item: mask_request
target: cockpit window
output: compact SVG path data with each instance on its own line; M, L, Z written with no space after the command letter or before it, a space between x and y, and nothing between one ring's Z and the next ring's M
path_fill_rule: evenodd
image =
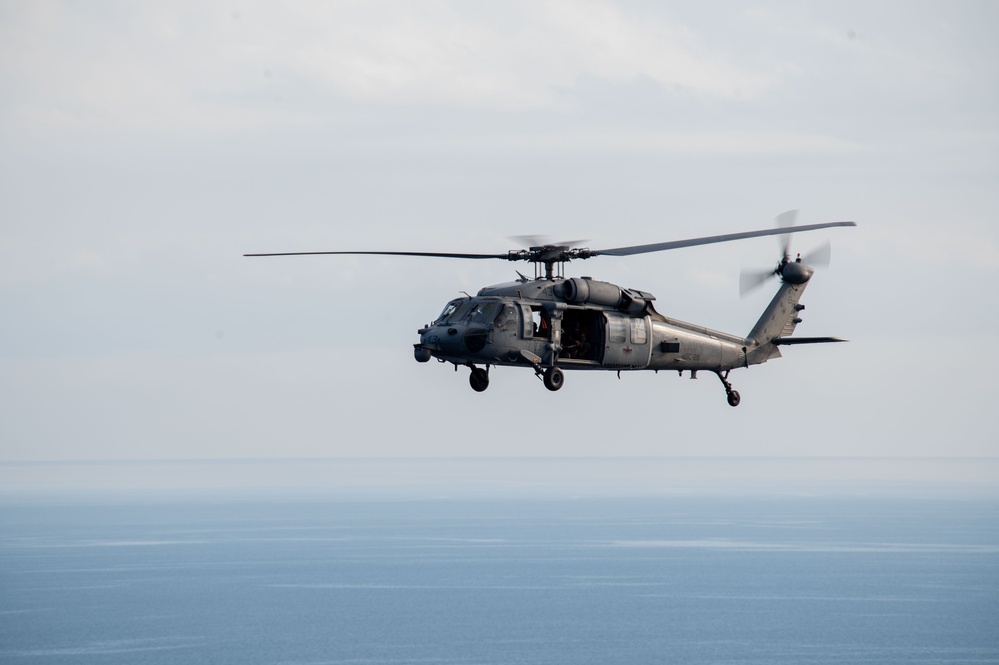
M441 322L445 321L448 317L452 315L457 308L457 302L452 301L447 304L439 316L436 320L437 322Z
M435 322L437 324L443 324L455 318L456 318L468 307L461 307L468 304L468 299L456 299L447 304Z
M516 310L513 305L505 304L495 320L495 326L499 329L508 329L515 330L518 322Z
M492 323L500 309L501 303L497 301L481 301L475 303L468 313L466 317L469 322L485 325Z
M435 321L435 325L443 325L460 321L465 321L472 324L491 325L503 311L504 302L497 300L472 300L467 298L454 300L448 303Z

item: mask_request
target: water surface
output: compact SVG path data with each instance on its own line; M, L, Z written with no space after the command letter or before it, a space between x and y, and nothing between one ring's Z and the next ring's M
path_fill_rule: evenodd
M876 497L706 497L389 499L329 497L302 500L119 496L0 504L0 661L7 663L774 663L999 663L999 502L991 499L931 499Z

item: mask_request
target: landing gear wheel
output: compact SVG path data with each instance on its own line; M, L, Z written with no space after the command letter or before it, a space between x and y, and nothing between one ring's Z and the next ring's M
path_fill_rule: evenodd
M715 371L716 374L726 390L727 401L730 406L735 407L740 404L741 398L738 392L732 389L732 384L727 380L730 370L726 370L723 374L721 371Z
M558 367L553 366L545 370L543 377L544 384L547 389L551 391L558 391L562 386L564 382L564 375L561 369Z
M733 407L739 406L741 399L740 395L737 391L733 390L727 393L727 398L728 404Z
M487 371L481 368L472 368L469 378L469 382L472 389L477 392L483 392L489 387L489 379Z

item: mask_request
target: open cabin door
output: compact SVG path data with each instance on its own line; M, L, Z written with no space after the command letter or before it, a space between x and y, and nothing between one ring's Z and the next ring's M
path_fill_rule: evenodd
M599 365L604 352L605 323L602 311L593 309L569 307L562 311L561 326L561 350L559 354L559 362Z

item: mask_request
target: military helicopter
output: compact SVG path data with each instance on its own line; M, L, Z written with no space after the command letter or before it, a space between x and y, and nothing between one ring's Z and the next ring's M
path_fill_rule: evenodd
M616 248L594 250L577 246L578 242L551 244L534 243L528 248L496 254L393 251L338 251L259 253L243 256L375 255L523 261L535 264L533 280L519 272L517 281L481 288L476 295L452 299L432 322L419 329L420 341L414 344L415 359L422 364L436 358L439 362L468 367L470 388L480 393L489 387L491 366L530 367L550 391L558 391L564 384L564 370L609 370L618 372L636 370L672 370L696 378L698 371L712 371L723 384L729 406L738 406L742 398L727 379L733 369L759 364L781 356L780 345L845 342L838 337L792 337L804 306L798 302L813 273L813 265L829 264L828 243L805 258L790 259L789 234L857 224L851 220L795 226L796 210L777 217L776 228ZM775 275L782 281L777 293L747 336L728 334L666 316L655 310L653 294L585 277L563 277L565 263L602 256L628 256L771 235L784 235L783 252L774 269L742 273L740 288L744 294Z

